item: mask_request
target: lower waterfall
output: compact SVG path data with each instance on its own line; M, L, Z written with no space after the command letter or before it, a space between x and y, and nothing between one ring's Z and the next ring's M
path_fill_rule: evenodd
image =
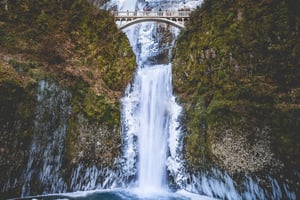
M139 123L138 142L139 163L138 166L138 183L140 188L148 188L146 189L156 191L164 187L166 183L165 177L166 175L165 171L168 131L168 98L170 93L168 90L170 85L168 79L169 74L167 69L163 69L163 67L168 67L163 65L161 66L154 66L151 68L148 67L140 70L138 74L140 86L140 102L137 113Z
M175 164L175 161L178 156L177 151L180 134L180 129L178 121L178 117L180 116L181 108L176 104L174 96L172 95L171 68L169 63L164 65L156 65L146 66L138 70L133 88L129 91L123 99L123 106L124 112L123 116L124 120L127 124L127 131L125 131L126 139L131 138L130 146L125 147L127 159L135 159L136 156L138 177L137 186L141 191L149 193L167 189L167 168L174 173L179 169L175 169L180 163ZM134 126L134 130L128 131L133 128L128 126ZM134 164L134 160L129 161ZM132 152L135 148L136 152ZM133 140L134 136L137 139Z

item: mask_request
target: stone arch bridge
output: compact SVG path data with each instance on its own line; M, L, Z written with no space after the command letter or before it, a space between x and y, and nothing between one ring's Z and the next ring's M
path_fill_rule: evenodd
M149 21L161 22L169 24L182 30L185 26L185 24L189 19L191 11L114 11L113 14L118 26L120 30L124 29L132 25L143 22L151 22Z

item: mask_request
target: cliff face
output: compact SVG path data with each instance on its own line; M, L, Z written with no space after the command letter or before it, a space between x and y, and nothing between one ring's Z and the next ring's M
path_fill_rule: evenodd
M1 173L0 186L5 197L15 197L20 196L21 186L24 182L22 175L26 170L27 162L32 153L33 140L40 142L42 148L44 141L53 139L57 130L63 131L65 135L62 139L64 148L61 152L63 165L61 173L66 177L72 168L81 162L85 167L94 164L103 167L112 166L115 158L119 155L120 139L120 127L119 100L125 87L129 83L135 67L135 57L125 35L118 31L113 19L108 12L99 10L86 1L82 0L71 1L67 0L59 1L17 1L0 1L0 126L0 169ZM43 184L35 181L36 191L31 191L31 195L42 193L37 186Z
M185 151L186 158L191 169L204 168L212 163L232 173L258 173L265 170L269 172L287 168L291 171L299 169L300 114L299 53L300 43L299 38L300 16L296 13L300 6L298 1L259 1L227 0L223 1L207 0L192 15L186 30L182 31L173 53L173 72L174 88L186 110L185 117L187 133Z

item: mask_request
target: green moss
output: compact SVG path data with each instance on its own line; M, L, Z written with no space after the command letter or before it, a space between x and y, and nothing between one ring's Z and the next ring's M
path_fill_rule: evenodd
M114 21L107 11L100 10L84 0L68 1L70 0L58 1L52 0L50 1L11 1L7 3L7 7L0 6L1 11L0 32L1 34L0 41L4 50L9 52L25 54L28 61L21 62L17 59L10 59L9 64L24 75L28 74L35 79L45 78L49 76L64 84L69 87L74 87L74 110L77 112L83 111L91 120L100 120L108 124L119 124L118 109L118 98L112 99L106 96L119 96L112 93L123 91L130 80L136 65L135 58L125 34L118 31ZM71 66L73 70L66 69Z
M285 1L263 1L255 3L249 1L233 0L220 1L219 0L204 1L203 5L192 13L191 18L185 30L181 32L173 53L173 79L175 92L179 95L186 109L187 131L191 139L186 146L187 152L192 152L187 156L201 160L200 152L209 152L209 146L205 151L196 148L204 142L198 139L202 137L200 125L204 123L208 127L236 126L259 127L270 127L275 143L280 145L281 153L276 154L282 157L284 149L294 149L289 152L285 151L288 155L300 156L299 147L290 141L298 137L294 134L289 134L285 132L295 132L290 130L286 131L287 126L278 121L290 121L289 127L298 126L299 113L293 114L293 119L286 116L300 105L295 95L299 89L299 82L295 77L300 75L299 66L299 39L299 34L296 30L300 23L300 16L295 14L295 7L300 7L299 2ZM293 163L293 167L300 166L290 158L285 162ZM195 105L203 105L201 111L195 109ZM210 137L205 135L206 140Z
M120 124L119 106L117 102L113 104L107 97L102 95L96 94L90 89L88 84L81 80L78 80L76 84L72 89L73 94L72 101L73 113L83 113L91 122L96 123L102 123L106 125L111 128L115 126L119 126Z
M119 90L124 88L124 82L129 80L131 76L130 72L133 72L135 67L135 58L125 35L118 31L113 19L107 11L100 10L90 4L84 0L68 1L70 0L60 1L51 0L47 2L35 1L23 1L16 4L12 2L8 2L8 10L0 6L1 12L0 31L1 34L0 41L2 45L12 51L19 52L29 52L51 64L63 64L69 55L64 55L64 48L69 48L75 45L76 53L86 61L82 64L87 64L99 67L103 73L102 77L110 88ZM64 47L64 43L71 39L73 45Z
M274 150L279 156L283 160L291 166L296 167L300 166L299 158L298 160L300 149L300 145L298 141L300 140L299 130L300 128L300 108L288 108L290 109L278 110L274 110L271 115L270 119L274 132L272 136L272 143Z
M0 128L1 133L6 131L14 133L16 138L21 141L25 146L30 144L31 130L33 122L34 115L35 99L34 97L36 90L35 91L36 82L29 78L24 78L24 74L17 73L17 72L9 68L5 68L0 63Z
M22 178L14 171L21 171L26 164L28 158L34 125L36 102L37 83L42 80L53 82L70 95L71 111L68 115L67 134L63 161L64 169L60 172L68 177L71 173L71 167L81 162L88 165L99 164L105 166L113 166L114 159L119 153L120 136L118 132L120 127L120 119L119 98L130 80L136 66L135 57L125 34L119 31L110 13L92 5L86 0L16 0L0 2L0 114L1 150L9 151L8 156L1 156L1 161L9 164L0 166L2 174L0 182L7 182L7 180L18 180L22 185ZM100 138L102 146L97 146L97 153L91 144L82 142L80 137L83 133L90 137ZM11 198L20 193L21 187L2 192L7 198ZM83 159L77 157L82 151ZM43 121L50 117L45 114ZM87 155L91 152L98 155Z
M213 100L209 105L209 106L206 111L207 113L207 119L209 124L215 124L224 123L231 124L236 116L234 110L232 101L220 100Z

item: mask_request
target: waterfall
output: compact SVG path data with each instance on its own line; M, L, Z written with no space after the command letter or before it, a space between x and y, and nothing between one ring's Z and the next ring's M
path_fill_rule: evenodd
M165 171L167 152L168 124L169 124L168 109L168 102L170 94L169 89L170 83L168 82L170 74L169 66L162 65L162 66L157 65L150 68L147 65L147 67L139 71L138 79L140 94L140 104L136 114L139 120L138 141L139 162L138 171L139 188L148 188L146 189L156 191L164 187L166 183L165 178Z
M168 190L168 181L170 174L176 183L180 183L184 178L182 174L184 169L181 156L182 144L182 135L179 120L181 113L181 107L176 103L175 98L172 93L172 75L170 63L160 64L155 63L153 58L163 52L159 48L159 44L157 30L157 24L148 22L133 26L125 31L136 54L138 66L135 76L133 84L128 87L122 100L123 150L124 163L123 168L124 173L130 176L136 177L137 181L133 184L140 193L147 194ZM142 2L136 2L135 7L132 1L126 5L122 0L119 10L129 10L133 8L142 9ZM174 28L172 30L174 39L179 31ZM171 43L168 51L170 52L172 45Z
M138 69L133 87L129 91L123 99L123 122L126 123L125 127L132 127L125 129L125 133L126 144L124 148L128 166L135 167L135 163L138 162L136 170L138 174L138 179L137 184L139 189L146 193L149 193L167 189L167 168L175 174L178 169L178 165L180 165L180 161L176 164L175 162L177 154L178 143L180 135L177 131L180 131L179 126L178 119L180 115L181 108L176 104L174 96L172 95L171 72L171 64L163 64L161 65L146 65L142 68Z

